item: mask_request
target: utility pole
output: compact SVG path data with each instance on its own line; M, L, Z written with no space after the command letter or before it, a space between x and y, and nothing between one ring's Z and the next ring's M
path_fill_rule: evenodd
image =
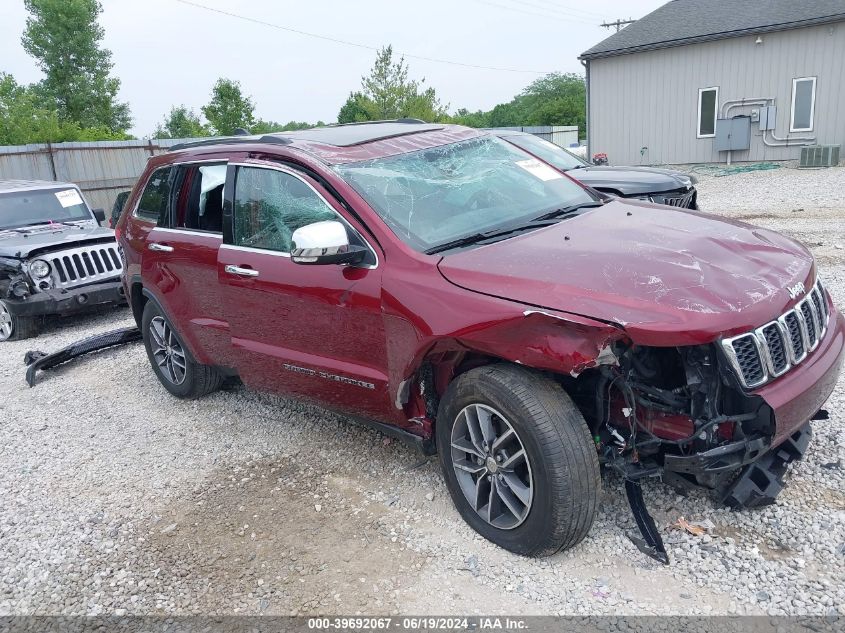
M603 23L599 26L606 28L615 27L618 33L622 27L635 22L636 21L629 18L628 20L621 20L617 19L616 21L607 23Z

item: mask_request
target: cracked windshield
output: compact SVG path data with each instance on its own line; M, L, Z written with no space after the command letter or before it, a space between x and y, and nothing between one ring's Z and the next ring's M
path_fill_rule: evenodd
M505 230L526 225L545 214L577 205L592 205L596 201L586 190L547 165L496 138L484 137L391 157L336 166L335 170L361 194L399 237L418 250L429 250L469 235Z

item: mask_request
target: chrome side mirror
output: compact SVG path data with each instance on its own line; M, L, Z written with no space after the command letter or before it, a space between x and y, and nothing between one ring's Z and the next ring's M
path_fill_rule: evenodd
M292 235L291 258L294 263L312 265L337 264L356 264L363 260L367 252L365 247L350 244L346 227L341 222L330 220L309 224L294 231Z

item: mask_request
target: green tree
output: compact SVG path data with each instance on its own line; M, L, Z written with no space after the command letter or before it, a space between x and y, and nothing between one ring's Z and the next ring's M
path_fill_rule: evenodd
M461 108L449 119L453 122L473 127L506 127L540 125L577 125L582 132L586 127L586 92L584 78L576 74L550 73L532 82L518 95L508 102L498 104L487 112L479 111L473 113Z
M254 113L255 105L250 97L243 95L239 82L224 78L219 78L213 87L211 99L207 105L201 108L204 115L209 122L212 132L216 135L228 136L234 134L236 128L251 129L255 123Z
M403 57L394 62L392 46L388 46L379 50L374 64L368 75L362 77L362 90L352 93L339 111L338 122L342 123L410 117L430 121L440 121L448 118L447 109L439 101L433 87L423 88L425 80L413 80L408 78L408 67Z
M290 121L284 124L273 121L266 121L259 119L252 127L250 131L254 134L261 134L308 129L325 125L323 121L319 121L315 124L311 124L306 122Z
M524 110L526 118L524 125L576 125L583 131L586 126L586 90L584 78L574 73L551 73L532 82L518 98Z
M22 40L23 49L35 58L45 77L37 86L37 93L44 104L51 103L61 119L77 124L81 128L100 128L112 133L123 133L132 125L128 104L116 101L120 83L119 79L108 76L112 66L110 51L99 46L104 33L97 20L102 9L98 0L24 0L29 14Z
M372 120L371 107L367 102L367 98L360 91L350 93L348 98L341 108L338 115L338 123L347 123L360 122Z
M471 112L465 108L457 109L456 114L451 117L451 122L470 127L479 128L490 127L490 113L479 110L475 112Z
M0 145L18 145L32 143L96 140L122 140L130 137L122 132L114 132L102 127L81 128L77 123L62 119L57 110L45 107L41 95L32 86L19 86L11 75L0 73Z
M177 107L173 107L162 123L158 124L153 134L153 138L169 138L173 139L202 137L210 136L209 130L202 122L199 116L194 111L189 109L184 104Z

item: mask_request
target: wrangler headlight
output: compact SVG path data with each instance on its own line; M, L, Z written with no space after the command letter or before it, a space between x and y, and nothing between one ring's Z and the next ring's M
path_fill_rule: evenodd
M51 269L49 264L43 260L38 259L32 261L29 266L29 271L32 277L39 279L42 279L49 276Z

